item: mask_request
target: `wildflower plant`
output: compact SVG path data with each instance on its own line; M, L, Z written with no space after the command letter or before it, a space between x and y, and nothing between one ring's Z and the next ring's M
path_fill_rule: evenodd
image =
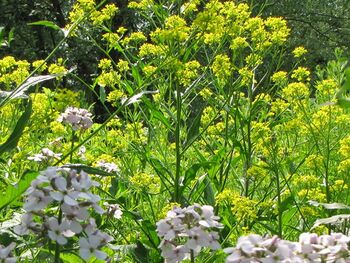
M61 247L68 244L69 240L76 236L79 236L79 253L82 258L88 259L92 256L103 260L107 258L107 254L100 249L114 239L107 234L98 229L94 219L89 214L93 212L99 214L103 214L104 210L99 206L100 197L92 193L92 188L100 185L91 179L88 174L83 171L79 172L66 168L50 167L39 175L37 179L33 180L25 195L26 196L23 208L25 212L22 217L20 225L16 226L14 230L17 235L27 235L32 233L45 239L50 240L56 244L55 253L55 257L59 258Z
M52 26L62 41L46 59L28 61L9 56L0 59L0 170L2 174L0 190L5 197L0 203L0 222L11 222L0 233L0 260L11 260L15 257L37 262L50 254L55 262L75 262L78 256L86 261L102 260L115 262L162 262L198 261L215 262L346 262L348 237L333 231L348 233L348 228L329 224L323 227L318 218L331 218L340 211L313 205L315 201L324 204L349 203L349 180L350 155L348 86L347 59L337 50L334 60L317 69L307 67L307 51L303 46L288 51L285 45L291 32L284 18L255 16L255 9L244 2L211 0L205 1L126 1L115 4L90 0L77 0L66 14L67 25L62 29ZM96 50L89 74L81 74L84 69L79 63L77 70L67 70L75 61L57 56L66 41L69 48L76 41L90 47L85 51ZM44 88L39 81L17 96L6 95L21 88L32 75L41 78L47 75L55 79ZM13 230L12 215L22 204L25 211L19 224ZM295 65L284 65L284 58L289 53L294 56ZM37 177L33 170L47 169ZM318 228L311 228L315 221L319 223ZM221 248L227 248L228 255L224 255Z

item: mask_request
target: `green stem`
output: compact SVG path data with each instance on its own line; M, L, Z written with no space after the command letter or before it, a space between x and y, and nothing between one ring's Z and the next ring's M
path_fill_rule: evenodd
M194 251L192 250L190 250L190 257L191 263L194 263L195 262Z
M72 163L73 159L74 146L74 142L75 130L72 130L71 146L70 155L70 163Z
M56 240L55 249L55 253L54 262L56 263L60 263L60 245ZM59 209L58 222L58 224L61 224L62 218L62 211L63 210Z
M180 199L180 182L181 157L180 132L181 124L180 126L181 118L181 95L180 88L177 84L176 89L176 127L175 134L176 154L176 165L175 180L174 184L175 192L174 201L179 203Z

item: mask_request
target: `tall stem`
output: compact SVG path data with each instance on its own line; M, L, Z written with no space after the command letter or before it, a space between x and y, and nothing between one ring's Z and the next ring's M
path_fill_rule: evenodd
M190 257L191 263L194 263L195 262L194 251L192 250L190 250Z
M55 249L55 253L54 262L56 263L60 263L60 245L56 240ZM58 223L59 224L61 224L62 218L62 211L59 207Z
M72 130L71 146L70 155L70 163L72 163L73 159L74 145L75 130Z
M175 203L180 201L180 185L181 165L181 147L180 136L180 132L181 124L180 126L181 120L181 103L182 105L180 88L177 84L176 87L176 127L175 134L176 154L176 169L174 186L175 190L175 194L174 199Z

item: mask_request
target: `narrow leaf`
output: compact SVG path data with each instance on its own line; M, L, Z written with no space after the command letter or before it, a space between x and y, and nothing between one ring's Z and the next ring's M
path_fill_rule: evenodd
M5 152L8 152L15 148L26 126L32 112L32 104L31 100L29 100L26 106L25 112L22 114L17 123L12 133L6 141L6 142L1 145L0 146L0 155Z
M37 26L42 26L51 28L55 30L61 30L61 28L54 23L50 21L44 20L40 20L42 21L31 22L33 23L28 23L28 25Z
M337 224L341 223L345 220L349 220L350 218L350 214L341 214L337 215L327 218L320 219L316 220L312 228L310 229L313 229L321 225L328 224Z
M104 176L115 176L115 173L110 173L100 169L86 165L80 164L68 164L61 167L64 167L74 169L78 171L78 172L83 171L89 174L92 174Z
M350 209L350 206L340 203L319 203L316 201L309 200L311 201L307 202L311 205L318 207L316 206L322 206L326 209L332 210L337 209Z

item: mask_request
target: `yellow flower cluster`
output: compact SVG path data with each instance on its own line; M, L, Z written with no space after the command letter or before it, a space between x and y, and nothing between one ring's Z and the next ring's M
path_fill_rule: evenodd
M198 78L198 70L200 67L201 66L199 62L194 60L192 61L190 61L184 64L183 68L181 70L177 71L177 76L179 80L180 83L184 86L189 86L192 82L194 80L197 78Z
M300 46L300 47L295 48L292 52L295 58L300 58L304 56L307 52L307 50L303 47Z
M249 199L249 198L242 196L228 189L225 189L225 190L218 194L215 199L217 204L228 204L237 219L237 221L241 221L245 219L255 219L257 216L257 212L258 210L256 206L257 205L257 201Z
M140 191L142 192L144 191L150 193L158 193L160 188L160 181L159 177L153 175L148 173L141 172L134 175L130 178L130 182L133 186L136 191Z
M335 80L331 79L325 79L327 80L323 80L316 85L316 88L319 94L319 95L323 96L327 96L327 98L333 97L335 93L339 87Z
M177 41L180 42L185 41L188 37L188 36L190 29L186 24L186 21L182 18L176 15L167 18L165 22L165 28L163 29L158 28L153 32L151 33L151 37L154 42L164 43L166 41L173 42Z
M291 77L299 82L303 82L308 81L310 80L309 75L310 77L310 72L307 68L303 67L298 67L297 69L293 70Z
M283 98L284 98L291 102L291 101L303 99L308 98L310 93L309 88L304 83L300 82L295 82L288 84L284 89L283 87L282 94Z
M13 89L12 85L18 85L20 84L28 77L30 68L30 64L28 61L24 60L16 60L14 57L10 56L5 56L4 58L0 59L0 84L3 84L6 88L7 89Z

